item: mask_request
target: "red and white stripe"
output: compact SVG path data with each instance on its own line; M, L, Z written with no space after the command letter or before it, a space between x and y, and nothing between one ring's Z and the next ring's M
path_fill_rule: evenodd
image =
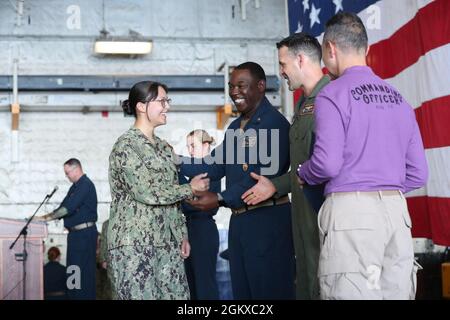
M399 0L393 1L385 0L375 3L381 10L381 30L368 30L369 40L371 44L368 57L368 62L374 72L396 87L415 110L426 151L430 175L426 186L407 195L408 205L413 222L413 236L431 238L435 244L450 246L450 23L448 19L450 12L450 0L423 1ZM363 20L366 13L361 13Z

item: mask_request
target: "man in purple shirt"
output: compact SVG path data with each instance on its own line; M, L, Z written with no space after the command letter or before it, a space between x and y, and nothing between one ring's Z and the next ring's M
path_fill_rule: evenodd
M366 64L368 45L367 33L361 20L355 14L340 12L327 22L322 44L323 60L331 75L336 79L323 89L315 99L316 140L312 157L298 168L299 182L313 185L328 182L325 189L326 199L318 216L321 244L321 248L318 272L322 299L413 299L415 295L416 270L411 233L411 221L403 194L425 185L428 173L423 145L413 110L395 88L374 74Z

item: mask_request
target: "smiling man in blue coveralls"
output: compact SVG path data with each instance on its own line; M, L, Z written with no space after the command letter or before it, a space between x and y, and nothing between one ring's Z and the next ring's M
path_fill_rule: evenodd
M80 300L88 299L93 301L96 297L96 257L97 235L96 223L97 219L97 198L95 186L92 182L83 172L79 159L72 158L64 163L64 172L69 181L73 183L60 206L52 212L41 217L36 217L35 220L46 221L64 218L64 226L69 232L67 239L67 267L74 266L79 267L80 287L68 288L69 299ZM71 278L71 274L67 275Z
M254 206L246 206L240 196L256 183L250 176L250 171L274 177L284 174L289 169L289 145L288 141L289 123L271 104L265 96L266 82L265 73L261 66L253 62L246 62L236 67L231 75L229 84L230 95L241 116L233 121L226 131L224 141L200 164L194 164L192 159L184 159L180 167L181 173L186 176L193 177L198 173L207 172L210 179L214 181L226 176L226 190L220 193L206 192L198 199L190 202L194 206L202 210L210 210L223 205L232 209L229 231L229 255L231 279L234 299L294 299L294 272L295 268L291 227L291 210L288 196L276 199L270 199Z

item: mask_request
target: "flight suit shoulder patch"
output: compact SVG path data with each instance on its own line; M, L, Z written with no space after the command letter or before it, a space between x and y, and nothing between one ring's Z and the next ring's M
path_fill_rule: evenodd
M304 109L303 107L300 111L300 116L309 115L315 114L314 113L314 111L315 107L313 103L309 104L305 104Z

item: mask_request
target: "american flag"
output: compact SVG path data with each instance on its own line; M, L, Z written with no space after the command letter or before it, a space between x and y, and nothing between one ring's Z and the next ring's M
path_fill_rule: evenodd
M321 42L325 24L329 18L339 11L356 12L367 28L370 48L367 60L374 72L397 88L415 110L426 151L430 174L428 183L425 187L407 194L408 206L413 222L413 236L432 239L435 244L450 246L450 19L450 0L296 0L288 0L290 34L302 31L315 36Z

